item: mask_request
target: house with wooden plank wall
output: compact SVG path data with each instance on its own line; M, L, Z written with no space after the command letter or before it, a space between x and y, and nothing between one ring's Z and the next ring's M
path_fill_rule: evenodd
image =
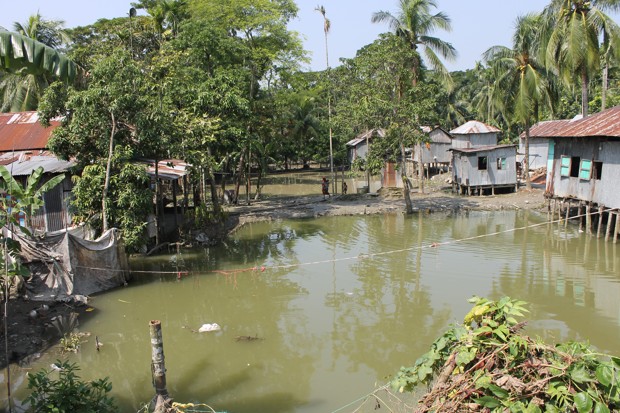
M600 236L605 232L607 237L614 236L616 240L620 227L620 105L584 118L561 122L546 128L533 127L531 136L549 139L546 195L552 202L553 214L558 217L568 217L576 215L583 221L587 232L595 232Z

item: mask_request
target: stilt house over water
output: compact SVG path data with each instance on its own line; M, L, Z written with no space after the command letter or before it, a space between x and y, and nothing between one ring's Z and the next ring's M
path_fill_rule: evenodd
M494 127L478 121L470 121L449 132L453 136L452 145L452 173L453 191L470 195L475 194L482 195L486 193L494 195L497 189L516 191L518 186L516 163L516 145L497 145L500 130Z
M560 214L563 207L567 218L575 209L585 216L587 231L591 231L594 226L598 226L597 232L599 236L603 225L607 225L607 237L609 237L614 217L616 222L614 235L620 232L620 150L620 105L585 118L553 124L547 127L534 126L532 136L536 138L549 138L547 173L546 196L560 203Z

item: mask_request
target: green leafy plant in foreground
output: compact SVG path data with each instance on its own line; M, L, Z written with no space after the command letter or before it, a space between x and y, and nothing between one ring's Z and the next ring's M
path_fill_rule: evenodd
M113 387L107 378L86 382L82 381L76 373L79 369L78 365L65 362L58 361L53 365L58 371L58 379L51 379L52 375L57 374L53 371L43 370L28 376L28 387L32 392L27 400L30 405L29 411L40 413L85 413L95 412L102 413L118 411L112 398L107 395Z
M527 312L524 302L505 297L497 301L474 297L470 301L474 306L464 319L464 324L452 326L431 345L431 349L416 361L413 367L402 367L392 382L393 388L400 391L412 391L421 385L430 385L428 392L421 397L416 412L438 411L447 412L478 411L501 412L591 412L602 413L620 410L620 358L600 354L593 351L587 343L569 342L550 346L519 333L526 323L516 320Z

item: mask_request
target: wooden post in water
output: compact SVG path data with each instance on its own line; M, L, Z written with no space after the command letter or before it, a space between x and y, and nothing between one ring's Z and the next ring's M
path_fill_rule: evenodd
M570 207L571 209L570 199L567 203L566 210L566 216L564 224L565 228L567 227L570 214Z
M606 242L609 241L613 220L614 215L610 210L607 215L608 217L606 230L605 239Z
M592 222L591 205L590 203L586 203L585 208L586 231L588 235L592 235Z
M551 222L553 218L554 216L555 218L555 212L556 204L555 200L549 199L548 198L547 211L547 218L549 222Z
M617 244L618 242L618 232L620 232L620 212L616 212L616 230L614 233L614 244Z
M167 411L171 404L172 400L169 396L166 386L166 373L163 348L163 341L161 329L161 322L158 320L151 320L149 324L150 330L152 357L151 363L153 384L156 394L151 403L154 408L154 413L163 413Z
M602 227L603 217L603 206L599 206L598 211L598 223L597 234L597 238L600 238L601 236Z

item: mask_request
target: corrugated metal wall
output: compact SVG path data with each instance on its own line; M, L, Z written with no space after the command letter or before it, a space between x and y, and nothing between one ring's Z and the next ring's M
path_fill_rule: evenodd
M456 178L457 183L474 187L478 186L499 185L512 185L517 183L516 168L516 149L513 147L499 148L493 150L469 153L454 152L454 166L453 173ZM478 157L487 157L487 170L478 170ZM498 158L505 158L505 169L498 170Z
M556 197L577 199L585 201L591 201L609 208L620 208L620 141L601 138L592 137L590 138L556 138L554 151L553 170L549 171L550 183L549 191ZM587 179L571 176L562 176L561 169L562 156L571 158L578 157L580 161L585 160L602 163L600 180L594 177Z

